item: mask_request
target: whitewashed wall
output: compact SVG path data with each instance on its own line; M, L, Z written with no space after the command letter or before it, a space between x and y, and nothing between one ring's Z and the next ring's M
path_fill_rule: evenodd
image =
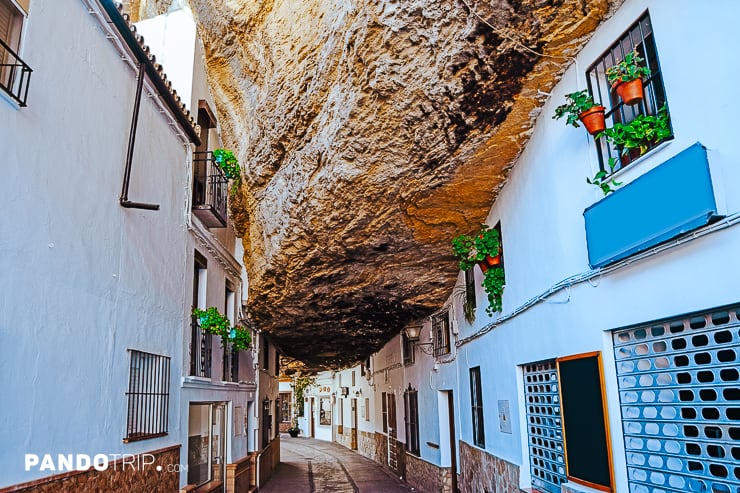
M24 34L22 56L33 69L27 108L18 108L0 99L0 146L3 150L3 180L0 186L6 207L0 225L0 267L5 281L0 291L3 309L0 314L0 371L6 376L0 384L3 404L0 420L4 446L0 448L0 486L32 480L52 473L23 470L24 453L137 453L182 443L181 409L176 403L182 362L180 335L185 325L184 294L186 246L184 239L185 168L188 150L147 97L143 97L129 195L132 200L159 203L160 211L125 209L118 204L135 92L135 75L79 0L60 0L56 2L32 2ZM130 348L172 357L168 437L122 444L126 431L126 395ZM62 26L59 11L65 12Z

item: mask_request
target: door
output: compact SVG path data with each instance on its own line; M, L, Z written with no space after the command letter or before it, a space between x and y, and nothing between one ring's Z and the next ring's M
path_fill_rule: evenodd
M450 452L451 477L452 493L458 493L457 476L457 463L456 446L457 444L455 432L454 398L452 389L447 392L448 400L448 417L449 421L448 426L449 430Z
M213 404L212 439L211 443L212 467L212 478L216 481L223 481L225 477L226 449L226 438L225 427L226 407L224 403Z
M315 400L313 397L310 399L309 420L310 438L315 438Z
M353 398L351 401L351 450L357 450L358 446L358 433L357 410L357 399Z
M395 395L392 393L387 393L387 400L388 424L388 461L389 467L395 471L398 471L399 467L399 450L397 438L397 421L396 414Z

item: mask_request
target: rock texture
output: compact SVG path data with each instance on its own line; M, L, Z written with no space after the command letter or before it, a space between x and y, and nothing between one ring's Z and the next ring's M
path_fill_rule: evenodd
M249 277L249 315L257 327L270 333L286 354L317 367L336 367L359 360L375 350L411 321L421 319L442 306L459 274L449 248L452 236L473 231L484 221L514 159L523 148L543 100L537 90L548 91L594 29L622 0L254 0L190 0L206 49L207 65L225 142L237 152L244 169L244 184L230 209L244 243ZM141 13L152 9L142 0L134 2ZM172 3L160 1L159 10Z

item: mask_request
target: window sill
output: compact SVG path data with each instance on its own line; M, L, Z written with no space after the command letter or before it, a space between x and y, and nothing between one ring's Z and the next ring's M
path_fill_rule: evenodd
M644 163L660 153L671 145L675 140L675 138L665 141L630 163L624 168L618 170L607 177L609 180L616 179L622 176L630 174L632 170L637 170ZM638 176L644 173L644 171L638 174Z

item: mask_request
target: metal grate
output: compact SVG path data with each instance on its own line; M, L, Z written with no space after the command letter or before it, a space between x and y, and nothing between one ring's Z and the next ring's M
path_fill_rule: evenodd
M449 354L451 350L450 343L450 331L449 307L431 316L432 323L433 343L433 356L439 356Z
M624 432L630 493L674 493L693 492L736 493L740 491L740 375L738 371L738 356L740 352L739 305L728 309L615 331L613 335Z
M542 491L553 493L561 493L560 484L566 481L566 477L560 403L559 399L557 367L555 359L542 362L529 364L524 366L526 413L528 432L528 445L531 464L532 486Z
M169 393L170 375L170 361L169 357L134 350L130 350L131 356L128 392L126 392L128 400L127 434L124 439L124 443L167 435L168 425Z
M193 181L193 212L210 228L226 227L228 190L228 182L220 168L216 164L211 150L205 152L194 152L193 157L194 176Z
M192 315L191 320L190 361L190 375L200 377L211 378L212 360L212 334L204 332L200 327L198 317Z

